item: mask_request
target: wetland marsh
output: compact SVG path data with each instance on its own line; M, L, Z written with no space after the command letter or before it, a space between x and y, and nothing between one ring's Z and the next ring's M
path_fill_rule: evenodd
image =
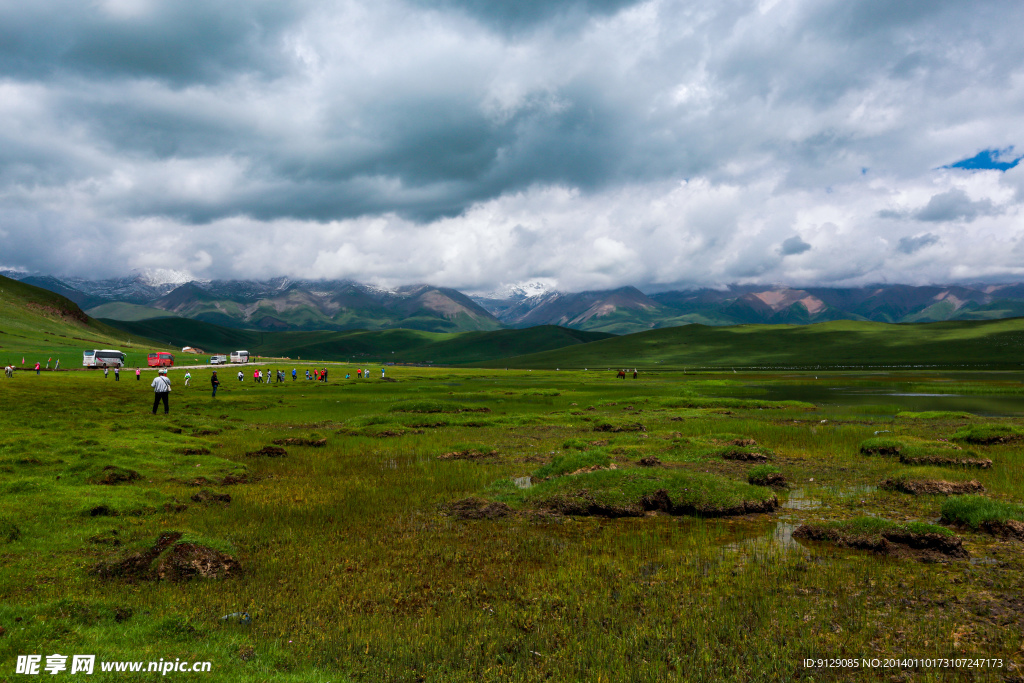
M205 680L255 681L756 680L1015 680L1022 665L1024 540L1015 535L1024 495L1015 380L1001 375L897 373L894 380L927 393L966 393L1004 407L985 416L929 404L912 413L889 399L773 402L792 386L812 383L813 373L641 373L641 380L616 380L613 373L389 367L389 381L344 379L346 366L338 365L326 384L301 380L266 386L225 376L216 398L209 396L207 371L193 371L193 387L183 388L182 371L172 370L171 414L152 416L149 381L103 379L99 372L18 373L0 384L0 660L12 676L17 654L92 653L105 660L187 659L214 663ZM984 657L1002 659L1002 668L858 670L804 668L803 660L813 658ZM836 372L813 386L877 382L875 377ZM981 486L972 496L948 496L934 482Z

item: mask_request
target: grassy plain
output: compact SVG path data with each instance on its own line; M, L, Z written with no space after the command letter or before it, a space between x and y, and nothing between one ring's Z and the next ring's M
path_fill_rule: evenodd
M1016 506L1024 501L1024 456L1015 440L966 447L993 461L992 468L907 467L896 454L861 453L862 442L879 436L916 443L976 434L1011 434L986 425L1022 425L1019 418L981 418L946 411L906 420L885 406L825 407L742 398L746 384L802 382L804 375L646 373L622 382L609 373L388 368L390 381L343 379L352 366L336 365L328 382L239 383L227 367L216 399L210 396L208 371L194 371L194 387L184 388L181 370L172 370L171 415L150 415L152 372L115 382L96 372L20 373L0 384L0 679L12 677L17 654L96 654L99 660L211 660L210 681L557 681L998 680L1020 675L1024 554L1020 540L957 528L972 559L927 563L791 540L795 525L877 518L903 525L937 522L947 498L874 488L891 477L982 482L987 498ZM557 495L625 493L656 475L718 509L776 494L783 505L777 512L718 517L664 511L634 516L633 499L609 502L628 516L566 516L544 502ZM235 557L242 575L182 582L100 577L94 568L148 547L169 530ZM952 657L1000 657L1000 669L815 670L802 666L804 658ZM757 463L727 459L726 452L763 451L790 485L773 491L746 483ZM491 519L462 519L450 505L469 498L509 507ZM254 455L274 440L327 438L324 447L284 445L285 456ZM909 379L925 387L941 378L914 373ZM203 491L232 497L229 502L192 497ZM92 680L124 680L125 674L96 673ZM643 468L637 463L653 456L662 464ZM251 622L220 617L243 611Z

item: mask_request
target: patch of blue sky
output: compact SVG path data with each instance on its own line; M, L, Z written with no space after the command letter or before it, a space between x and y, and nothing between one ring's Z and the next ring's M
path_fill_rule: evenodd
M1013 157L1013 146L1002 150L992 149L983 150L973 157L961 160L943 167L968 170L998 170L1004 172L1018 165L1024 155Z

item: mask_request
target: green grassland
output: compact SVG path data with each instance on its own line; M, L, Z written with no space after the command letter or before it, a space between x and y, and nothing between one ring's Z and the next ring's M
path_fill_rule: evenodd
M1024 557L1024 418L939 409L765 400L766 387L820 384L812 372L694 372L695 365L807 365L830 353L844 363L920 364L954 359L956 349L978 363L1012 366L1021 321L915 326L839 323L800 328L683 328L601 339L558 327L456 335L404 330L363 333L259 333L160 318L111 328L45 291L0 279L0 354L46 357L69 353L76 367L83 347L129 349L129 364L157 347L137 331L170 343L345 361L345 354L441 363L511 356L487 368L390 367L386 379L354 379L354 364L332 365L329 382L240 383L226 367L217 397L210 396L210 371L172 371L171 414L152 415L151 371L119 380L88 372L17 373L0 381L0 681L12 677L18 654L96 654L100 661L212 661L211 681L803 681L872 679L873 671L804 668L804 658L997 657L1002 667L938 670L912 666L885 672L893 680L1010 680L1020 675ZM962 393L1013 402L1020 379L1011 373L901 371L887 380L926 394ZM912 532L957 539L971 558L898 555L793 539L798 524L874 539L876 549ZM584 367L644 366L640 379L617 380L611 373L567 369L573 357ZM937 492L968 482L981 493L914 495L882 484L893 480ZM820 376L870 386L878 376L845 372ZM191 570L220 568L227 576L181 580ZM516 355L547 343L572 346L515 360ZM123 680L126 674L96 672L91 680ZM956 460L991 461L987 469L955 464ZM310 365L266 361L274 370Z
M919 324L890 324L860 321L837 321L804 326L776 325L743 325L728 327L710 327L699 325L659 329L606 339L582 346L554 350L517 357L506 364L516 368L703 367L783 368L787 367L856 368L871 366L1020 367L1024 350L1024 318L982 322L966 321ZM504 367L506 361L491 361L483 366Z
M935 411L937 416L902 419L883 411L709 396L735 390L764 375L653 373L623 383L604 373L395 367L387 371L393 381L345 379L341 365L326 384L302 380L268 385L226 378L216 398L210 396L208 371L194 371L194 387L183 387L183 370L172 369L171 414L151 416L150 374L116 382L97 373L22 373L0 381L0 664L10 676L17 654L93 653L101 660L211 660L211 681L474 681L538 680L722 681L865 680L863 671L805 669L805 657L885 657L980 656L1002 658L1004 668L941 673L915 668L887 673L909 679L1002 680L1021 665L1019 595L1024 586L1024 542L965 525L951 529L974 558L932 562L886 558L860 550L786 540L796 524L890 525L915 530L953 510L942 495L915 496L874 487L890 477L981 481L1000 518L1016 519L1024 499L1024 456L1016 442L990 440L1016 434L1024 420ZM238 560L241 574L184 581L154 580L156 559L144 577L101 572L148 548L167 532ZM903 443L965 444L993 462L991 470L904 466L898 458L861 453L861 443L884 436ZM729 459L729 452L761 451L790 484L775 491L746 483L759 463ZM741 502L776 498L782 506L772 512L719 516ZM657 499L662 489L677 506L638 512L637 500ZM96 673L92 680L122 680L125 675ZM558 501L596 500L591 509ZM265 450L279 441L285 454Z
M401 362L447 364L475 363L610 338L609 334L576 330L554 326L539 326L528 329L454 333L432 332L408 329L338 331L300 331L266 332L228 328L197 320L182 318L159 318L132 322L109 320L103 321L127 333L163 340L177 346L197 346L212 353L225 353L239 348L263 356L339 361L369 359Z

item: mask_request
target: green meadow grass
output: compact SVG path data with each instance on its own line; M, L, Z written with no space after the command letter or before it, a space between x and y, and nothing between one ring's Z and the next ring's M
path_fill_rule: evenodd
M781 544L779 529L802 522L841 522L872 516L903 525L938 519L943 501L871 488L903 472L978 478L992 497L1018 506L1024 501L1024 457L1013 442L971 445L995 463L990 471L903 467L896 458L863 456L859 445L880 429L900 443L946 443L963 422L938 417L907 420L854 407L681 405L677 399L743 389L748 377L654 373L626 382L588 371L388 368L395 381L344 379L345 365L332 368L329 384L302 380L260 385L226 376L216 398L210 396L207 371L193 371L195 387L183 388L183 370L172 369L171 414L152 416L149 381L105 379L95 372L23 373L0 381L0 677L12 677L17 654L95 654L103 660L185 659L214 662L210 681L723 681L864 680L863 672L835 670L825 677L800 665L804 657L985 656L1024 666L1012 605L1024 587L1024 553L1017 542L997 543L985 533L961 532L972 555L992 562L931 564L880 559L863 552ZM730 441L749 439L768 451L792 487L780 499L817 501L817 506L780 508L776 513L722 518L659 515L618 518L533 514L547 501L585 491L609 505L624 505L662 489L679 505L712 510L777 494L746 482L758 466L715 456ZM93 568L148 547L167 530L232 554L244 569L240 577L179 583L102 579ZM451 502L478 496L506 502L519 514L469 521L446 513ZM280 458L257 454L276 440L327 438L324 447L286 445ZM202 489L231 494L230 504L191 500ZM439 454L486 449L485 459L438 459ZM522 490L513 481L545 472L559 475ZM644 431L594 431L604 424L643 424ZM243 610L252 616L249 625L220 618ZM647 469L636 464L640 457L656 457L663 465ZM985 680L986 673L958 671L954 678ZM986 418L986 423L1019 426L1018 418ZM569 474L605 462L617 469ZM924 679L935 672L909 670L903 677ZM96 674L92 680L124 680L124 674Z

